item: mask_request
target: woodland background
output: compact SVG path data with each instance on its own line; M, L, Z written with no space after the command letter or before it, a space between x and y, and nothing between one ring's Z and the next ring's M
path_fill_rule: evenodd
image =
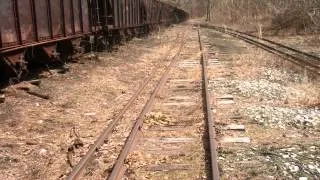
M246 31L253 31L257 32L261 30L265 33L272 35L291 34L319 34L320 30L320 0L162 0L164 1L177 6L189 12L192 17L202 17L216 24L240 28Z

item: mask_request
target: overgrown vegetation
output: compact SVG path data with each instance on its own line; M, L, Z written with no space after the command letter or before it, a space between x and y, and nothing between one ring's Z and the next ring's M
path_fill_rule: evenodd
M262 31L268 32L274 34L278 34L284 32L294 34L319 34L320 30L320 0L213 0L214 4L211 13L212 19L215 23L247 27L247 30Z
M210 20L216 24L238 27L242 29L246 28L247 31L259 32L264 34L277 35L289 34L292 35L307 34L320 35L320 0L162 0L185 10L188 11L193 18L198 17L203 17ZM207 11L210 11L210 18L208 18ZM316 37L320 43L320 37L316 36Z

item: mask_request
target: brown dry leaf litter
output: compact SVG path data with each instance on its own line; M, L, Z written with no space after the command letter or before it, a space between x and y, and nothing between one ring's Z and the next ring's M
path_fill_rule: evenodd
M177 34L169 29L158 34L152 35L148 38L136 38L111 53L98 53L98 58L84 58L79 61L82 63L70 64L70 72L63 74L55 74L46 79L42 79L42 84L37 89L42 92L50 95L50 100L45 100L19 90L7 95L5 103L0 104L0 115L1 131L0 145L1 179L53 179L64 178L71 168L87 150L101 131L101 127L105 127L115 114L126 102L154 67L160 64L160 70L163 66L161 61L172 46Z

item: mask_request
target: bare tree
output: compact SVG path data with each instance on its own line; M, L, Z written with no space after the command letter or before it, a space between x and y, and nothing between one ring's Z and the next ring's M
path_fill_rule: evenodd
M206 19L207 21L211 21L211 8L212 10L211 5L211 0L208 0L207 3L207 15Z
M261 31L262 26L266 30L276 33L280 31L290 30L297 33L318 32L319 34L320 16L320 0L215 0L214 6L212 7L215 12L214 19L209 18L217 23L234 25L253 28L256 28L257 31ZM210 15L208 12L207 19ZM208 8L208 11L213 11Z

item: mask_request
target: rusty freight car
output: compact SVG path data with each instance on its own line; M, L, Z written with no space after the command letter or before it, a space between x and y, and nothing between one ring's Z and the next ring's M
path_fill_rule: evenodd
M0 39L1 66L12 67L10 68L2 68L3 71L11 71L9 72L1 72L1 77L6 73L20 77L27 69L27 63L33 60L35 60L47 62L48 60L59 59L61 54L66 55L73 52L71 43L81 43L78 39L84 35L92 33L93 29L91 23L89 4L87 0L0 0L0 7L1 29L0 33L1 41Z
M88 46L103 47L114 41L113 39L128 35L133 35L140 32L146 32L156 25L161 23L166 24L183 20L187 17L187 13L180 11L173 7L155 0L0 0L0 79L9 76L13 76L19 79L28 71L28 65L34 62L47 64L53 61L63 63L68 58L75 53L84 52ZM179 19L177 19L175 13L179 13Z

